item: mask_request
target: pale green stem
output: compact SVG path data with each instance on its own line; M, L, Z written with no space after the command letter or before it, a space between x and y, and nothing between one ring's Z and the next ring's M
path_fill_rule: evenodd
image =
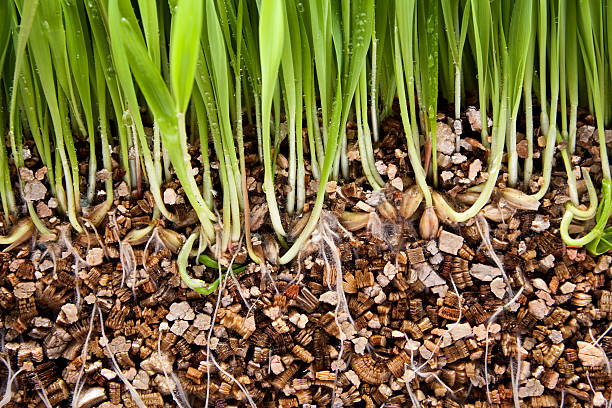
M178 165L174 166L175 172L182 185L186 195L196 212L208 239L213 242L215 237L214 228L211 222L216 220L215 216L206 205L200 193L194 178L190 160L190 156L186 149L187 143L184 114L177 112L178 129L180 141L180 149L172 150L169 154L172 160Z
M378 107L377 88L376 84L377 74L377 45L378 41L376 38L375 31L373 28L372 41L372 47L371 51L372 55L371 76L371 86L370 90L371 96L371 105L370 107L371 111L372 135L374 142L379 142L378 114Z
M414 142L415 138L419 136L416 130L416 126L413 109L412 121L409 119L408 108L406 101L406 93L404 81L404 71L402 66L397 26L396 23L395 38L395 73L397 84L397 92L400 105L400 109L404 130L406 137L409 159L415 175L415 180L422 192L426 203L427 208L432 207L433 204L431 192L427 184L425 172L421 164L421 159L417 147ZM409 96L413 97L414 84L411 81L408 86ZM414 76L408 79L413 80Z
M597 191L594 186L589 173L587 169L583 169L585 181L586 182L589 199L589 208L586 210L582 210L572 203L566 203L566 210L572 213L575 219L580 220L588 220L592 218L596 215L598 204L598 200Z

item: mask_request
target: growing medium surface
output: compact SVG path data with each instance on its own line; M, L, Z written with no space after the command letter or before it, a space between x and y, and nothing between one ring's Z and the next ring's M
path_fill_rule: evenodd
M612 179L608 157L612 111L612 0L257 0L60 0L6 0L0 4L0 241L0 376L0 407L340 407L518 407L612 406L612 318L612 226Z
M513 377L520 402L536 406L601 406L609 396L607 358L612 337L606 331L610 323L610 255L592 256L583 249L565 247L557 233L567 191L562 172L553 172L552 188L540 210L530 212L495 202L484 207L484 217L462 224L442 226L429 241L419 238L418 217L404 218L413 185L406 175L407 154L395 135L402 123L392 116L381 124L381 142L375 152L377 170L385 183L383 191L372 191L361 175L356 159L350 163L356 181L329 185L330 198L312 240L290 267L269 264L267 271L249 261L243 244L235 250L234 265L247 263L246 271L225 276L220 290L201 297L181 282L177 257L164 242L164 229L126 250L121 244L134 227L149 221L153 212L151 196L136 201L118 198L97 234L93 231L68 237L68 243L25 243L2 256L2 302L5 357L13 372L22 367L9 393L16 407L40 403L43 388L52 406L68 406L80 385L76 406L134 406L137 401L117 374L119 369L146 406L200 406L208 399L210 406L332 406L332 402L346 406L409 406L413 400L417 406L486 406L513 403ZM461 196L466 187L484 177L481 166L486 150L471 142L470 111L462 120L468 136L460 151L440 155L441 182L449 195ZM271 261L279 254L267 222L262 182L251 181L252 216L255 251ZM584 161L592 160L593 129L588 115L579 124L578 148ZM206 260L188 266L190 276L211 282L219 276L219 269ZM177 201L168 208L179 209L184 196L177 184L169 182L163 195ZM284 189L283 156L279 156L277 188ZM441 114L438 127L445 130L449 119ZM251 162L251 178L264 169ZM177 229L188 236L195 222ZM347 221L347 211L364 217ZM293 233L303 221L299 219L288 229ZM309 191L307 203L312 203L314 192ZM343 294L336 290L339 275ZM175 392L178 382L186 394ZM503 174L496 185L504 187ZM353 158L357 148L349 146Z

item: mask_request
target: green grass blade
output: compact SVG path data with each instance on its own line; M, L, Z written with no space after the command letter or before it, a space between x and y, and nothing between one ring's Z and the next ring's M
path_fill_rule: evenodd
M184 113L187 109L191 95L193 85L203 19L203 2L200 0L181 0L178 5L175 15L172 20L172 32L170 42L170 70L172 81L172 89L179 112Z
M283 49L285 12L283 0L262 0L259 27L260 56L262 77L262 127L264 166L265 170L264 181L264 188L273 226L276 233L285 236L284 229L282 225L274 191L273 176L274 169L272 165L270 138L270 115L276 82Z

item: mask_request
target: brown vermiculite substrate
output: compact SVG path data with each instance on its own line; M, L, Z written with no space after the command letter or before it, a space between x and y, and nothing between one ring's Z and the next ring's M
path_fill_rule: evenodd
M349 151L355 183L328 183L327 210L308 245L289 267L275 265L279 250L271 233L255 155L247 156L255 249L269 260L267 271L249 262L245 271L226 280L223 289L204 298L180 283L175 256L158 237L132 247L118 244L132 228L149 223L154 203L149 195L130 200L120 174L114 174L117 202L100 228L53 242L31 241L0 255L0 310L2 318L3 355L17 374L9 407L25 406L71 406L75 388L81 390L73 407L137 407L118 370L147 407L203 406L207 398L209 407L322 407L326 406L407 407L418 401L419 406L460 407L513 406L513 381L518 381L518 398L528 407L604 406L611 397L609 367L605 352L612 352L612 336L606 332L612 311L611 256L592 257L583 249L566 248L557 234L563 204L567 199L562 168L538 211L517 211L495 196L478 218L461 225L441 224L436 240L421 241L417 232L420 212L412 220L402 217L402 197L412 184L398 120L390 117L383 125L383 138L376 155L376 167L388 183L382 193L372 194L361 176L353 129L349 129ZM438 128L442 190L456 202L466 188L486 180L486 149L470 136L470 121L465 117L461 152L445 151L445 136L454 150L451 121L440 114ZM591 117L585 117L579 128L577 165L590 166L597 179L597 158ZM162 190L168 206L179 213L186 203L178 184L167 184ZM351 233L338 222L343 212L372 213L360 228L351 225ZM188 273L211 283L219 274L217 270L191 264ZM58 226L52 202L38 201L39 216ZM198 219L186 213L181 225L165 225L187 236ZM281 155L277 162L277 185L280 193L285 186L286 162ZM236 265L248 262L244 246L234 248ZM287 220L292 236L298 235L304 219ZM317 186L314 181L306 193L311 201ZM31 161L28 165L34 174L41 165ZM178 382L185 394L173 393ZM6 383L7 371L3 368L0 375Z

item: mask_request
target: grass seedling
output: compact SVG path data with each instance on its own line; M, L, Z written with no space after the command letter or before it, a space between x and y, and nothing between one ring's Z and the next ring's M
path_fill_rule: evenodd
M191 94L196 68L200 35L203 17L203 6L200 2L186 1L180 2L173 18L170 52L170 71L173 95L171 94L159 71L155 69L147 50L131 4L123 0L114 0L110 2L109 15L111 38L115 39L112 44L113 50L129 61L129 67L152 111L160 128L163 140L175 172L183 187L186 195L195 210L208 238L213 242L215 235L212 223L216 218L204 201L195 181L186 144L185 114Z
M542 159L542 171L543 183L539 191L532 196L538 200L544 197L550 185L553 162L553 158L556 146L557 137L559 131L556 124L557 112L560 88L560 82L559 77L560 51L561 45L560 36L564 19L557 21L555 9L551 11L552 18L550 30L550 91L551 95L550 104L550 115L545 113L546 104L542 102L541 128L543 133L546 138L546 145ZM545 72L546 61L544 56L544 61L540 57L541 64L544 64L544 70L541 71L541 93L546 91L546 84L542 85L542 78ZM539 52L546 54L545 48L540 48ZM540 8L540 13L547 13Z
M336 93L336 100L328 133L327 143L325 147L325 153L319 186L315 203L307 223L300 235L290 248L279 260L279 264L286 264L294 258L315 228L323 208L326 184L329 179L340 139L340 129L346 124L352 99L356 90L360 72L366 61L367 52L371 39L373 19L373 0L359 0L351 3L350 11L353 21L359 22L351 27L351 33L350 47L343 61L348 65L347 74L338 83Z
M291 27L299 27L297 10L294 2L286 2L285 13L286 17L283 21L284 39L281 60L285 107L285 112L288 119L288 133L289 155L288 181L290 190L287 194L287 200L286 211L291 215L295 212L302 213L305 198L304 171L302 137L301 133L303 108L302 97L302 72L300 68L302 64L301 37L300 29L291 30ZM298 201L296 207L296 196Z
M578 100L577 53L577 40L575 8L574 1L569 7L569 12L565 1L560 1L557 13L559 17L558 21L559 61L560 98L561 118L561 132L558 137L563 162L566 170L569 196L572 203L575 207L579 206L579 201L575 175L568 155L575 150L576 127ZM567 108L567 90L569 86L571 110L570 115L570 128L568 131Z
M240 273L246 270L246 266L232 265L228 268L221 266L218 262L206 255L201 255L197 258L201 263L210 268L218 269L220 274L219 278L209 284L200 279L192 278L187 272L188 259L192 252L193 246L200 233L193 233L186 241L178 254L177 264L182 281L189 287L202 295L206 296L214 292L229 273L227 272L231 269L232 275Z
M281 236L286 236L281 220L275 193L273 178L274 170L270 137L270 116L274 94L277 82L278 72L283 52L286 19L284 3L279 0L262 0L261 5L259 27L259 37L262 80L261 102L262 110L262 138L264 165L264 189L274 231ZM276 155L279 149L274 149Z
M66 211L72 227L78 232L82 232L82 227L78 221L77 212L79 197L75 184L79 184L78 179L74 180L74 172L78 174L70 130L66 123L66 110L64 92L57 84L52 69L37 69L38 79L44 95L55 135L55 154L56 166L55 171L57 196L60 207ZM54 67L43 25L43 17L39 14L34 18L32 28L28 42L28 46L32 54L35 66ZM72 153L69 152L72 147Z
M220 169L225 175L227 182L224 186L224 196L228 194L230 206L230 213L226 215L224 209L224 228L231 231L231 239L236 242L240 236L240 208L242 201L241 177L234 142L230 112L236 105L231 103L231 83L230 67L228 63L228 49L231 50L231 44L226 45L223 35L223 31L228 29L227 25L221 26L213 1L207 1L205 9L205 28L207 35L201 39L205 57L208 64L212 87L215 96L221 139L221 151L217 150L217 156L224 156L224 169ZM234 61L234 69L239 73L240 63L230 50L230 56ZM235 84L238 91L240 91L240 80Z
M525 139L527 142L527 157L524 162L523 175L523 182L525 187L527 187L533 173L533 141L534 137L533 110L533 89L534 63L536 44L536 34L537 30L532 30L529 39L529 46L525 68L523 88L524 95L525 115L526 124L525 135ZM537 13L533 12L531 26L535 25Z
M438 91L438 64L439 6L438 1L418 0L416 10L415 43L415 61L416 87L419 98L419 107L424 128L423 130L427 138L425 165L425 171L427 174L430 160L432 165L433 186L437 188L438 182L437 155L437 139L436 134Z
M471 48L474 54L477 67L478 83L478 93L481 117L481 140L484 146L489 146L488 137L487 114L490 75L488 60L489 62L491 30L491 7L488 0L471 0L472 24L473 30L471 33L470 40L472 44Z
M376 29L374 33L376 40L376 57L372 64L373 70L372 74L373 82L372 86L377 85L378 92L372 94L372 98L378 95L378 99L372 99L371 106L373 114L377 107L379 99L381 103L380 111L378 115L379 120L387 117L391 114L393 101L396 95L396 82L394 74L393 41L393 37L395 13L394 7L396 1L390 0L378 0L377 5L375 25ZM376 134L374 133L374 139L377 143ZM373 127L376 120L372 119ZM374 43L372 50L374 52ZM376 69L374 73L374 65ZM374 82L374 75L376 79Z
M355 95L355 104L357 128L359 151L362 163L362 167L368 181L374 190L378 190L384 187L384 182L380 176L374 162L374 157L372 143L372 138L367 121L367 89L366 66L364 66L360 75L359 83Z
M538 7L538 30L537 34L539 62L539 100L541 109L540 120L540 128L544 136L548 136L549 124L549 120L547 108L548 104L547 95L547 42L549 34L548 29L548 1L544 0L539 0ZM556 111L556 104L554 108Z
M511 187L515 187L518 182L518 156L516 147L517 145L517 122L524 82L525 68L529 53L531 33L532 9L532 0L515 2L512 12L509 29L507 33L508 43L506 47L505 35L502 30L502 39L503 39L501 52L508 53L506 59L509 65L509 83L505 85L509 88L508 92L509 98L509 119L510 125L507 129L507 136L506 140L508 153L508 183Z
M426 173L421 162L419 152L419 136L417 128L416 113L414 63L415 53L413 48L414 36L414 29L408 22L415 22L415 13L416 1L405 2L401 1L396 3L394 42L395 73L397 84L397 90L401 116L407 143L408 154L415 177L416 183L419 187L425 200L425 211L421 217L420 228L421 234L425 239L429 239L437 227L438 222L433 207L432 195L427 184ZM407 101L406 91L408 95Z
M461 111L462 81L462 73L463 53L469 25L470 11L470 1L466 1L464 6L460 24L459 13L461 4L460 0L453 0L440 2L448 44L450 49L454 68L454 118L459 120Z
M517 300L524 291L524 286L519 289L519 290L507 303L500 307L492 314L487 322L486 330L485 344L484 367L485 381L487 393L487 398L490 404L492 403L491 400L489 384L488 363L489 339L489 333L492 325L497 319L502 312L510 308Z
M491 9L488 1L472 0L472 12L476 53L479 75L490 72L493 125L488 163L489 179L479 187L480 193L475 202L466 210L460 213L455 211L445 200L441 195L434 195L436 210L446 218L456 222L464 222L475 216L489 200L493 191L500 170L502 166L502 158L504 150L504 139L506 132L509 97L510 69L503 31L503 27L499 24L492 27L488 17L485 17L486 11ZM483 136L486 141L486 113L482 118ZM496 18L500 18L502 12L498 9L494 9ZM483 95L479 94L481 101L481 114L483 110ZM486 61L489 61L490 67L485 69ZM491 54L483 54L486 49ZM492 39L489 46L488 37ZM525 4L525 0L517 4ZM494 29L496 32L487 32Z
M20 168L24 166L23 144L22 136L21 122L16 104L19 90L26 87L21 85L22 69L25 60L26 71L29 75L29 61L25 52L28 39L38 7L38 2L34 1L22 10L23 12L19 31L14 42L15 46L15 66L13 74L12 93L11 92L9 111L9 137L16 166ZM39 218L35 210L32 202L26 200L27 207L31 220L41 233L47 235L53 235ZM20 186L22 192L23 190L23 184L20 178ZM15 27L18 25L15 20ZM39 145L43 144L39 140Z
M569 95L570 109L569 128L567 137L569 153L574 154L576 146L577 122L577 117L579 100L578 85L579 81L578 68L578 43L577 20L577 11L575 2L571 1L567 5L566 17L565 46L563 48L565 56L565 70ZM565 116L565 111L562 103L562 115Z
M601 168L603 177L601 190L603 196L596 215L596 224L592 231L577 242L584 242L590 240L586 246L593 254L600 254L612 247L608 238L602 239L606 234L605 227L612 211L612 184L604 132L605 100L605 93L601 90L605 84L603 78L605 69L603 65L603 54L604 42L601 33L597 31L596 27L603 27L601 5L594 7L589 1L580 1L578 5L578 23L579 41L584 61L589 93L592 97L595 112L600 149ZM562 225L571 221L572 215L562 219ZM566 234L566 238L570 236Z

